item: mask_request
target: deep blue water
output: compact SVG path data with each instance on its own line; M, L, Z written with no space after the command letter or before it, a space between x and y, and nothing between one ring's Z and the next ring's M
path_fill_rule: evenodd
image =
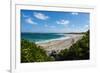
M52 33L21 33L21 39L23 39L27 40L31 42L46 42L51 40L58 39L64 37L64 34Z

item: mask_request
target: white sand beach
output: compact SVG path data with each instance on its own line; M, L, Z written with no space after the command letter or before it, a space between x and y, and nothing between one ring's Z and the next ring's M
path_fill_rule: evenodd
M44 49L45 50L49 53L51 53L53 51L59 52L64 49L67 49L73 44L77 41L82 38L83 34L73 34L69 37L71 38L61 39L63 40L59 39L61 40L56 40L44 43L39 43L38 45L42 46ZM66 34L65 35L67 38Z

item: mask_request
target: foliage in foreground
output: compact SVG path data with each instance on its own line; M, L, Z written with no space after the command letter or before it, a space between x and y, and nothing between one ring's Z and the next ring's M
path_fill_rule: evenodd
M89 59L89 31L87 31L84 36L83 36L81 40L78 41L74 44L68 49L62 50L57 56L56 60L61 60L59 61L64 60L84 60Z
M31 62L37 62L52 61L57 61L72 60L84 60L89 59L89 31L87 31L84 35L81 40L78 41L74 44L68 49L63 49L65 50L59 51L61 52L57 54L54 52L52 52L51 55L48 56L44 50L42 49L44 48L37 45L34 43L30 42L26 40L21 40L21 61L22 63Z
M54 60L52 58L48 57L46 53L43 49L42 47L38 46L34 43L30 42L26 40L21 40L21 61L22 63L25 62L23 63L28 62L38 62L49 61Z

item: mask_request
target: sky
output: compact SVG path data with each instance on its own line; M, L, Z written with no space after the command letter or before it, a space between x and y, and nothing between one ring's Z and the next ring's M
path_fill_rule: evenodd
M58 12L52 11L48 11L32 10L21 10L21 14L20 17L21 23L20 21L21 25L21 32L26 32L41 33L61 33L76 32L84 32L88 30L89 30L89 23L90 25L89 20L90 22L89 18L89 16L90 18L89 13L75 12L62 12L58 11L60 12L56 11Z

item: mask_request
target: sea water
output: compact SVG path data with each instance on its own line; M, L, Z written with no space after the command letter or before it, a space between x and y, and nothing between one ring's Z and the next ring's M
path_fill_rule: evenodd
M65 34L57 33L21 33L21 39L23 39L27 40L31 42L40 43L44 43L56 40L62 40L70 38L70 37L67 33L65 37Z

